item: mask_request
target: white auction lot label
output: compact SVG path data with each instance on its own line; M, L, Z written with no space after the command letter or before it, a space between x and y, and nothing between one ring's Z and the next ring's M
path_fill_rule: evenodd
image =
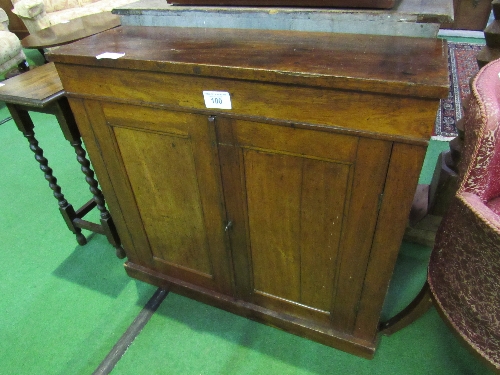
M203 94L206 108L230 109L232 109L230 96L229 92L219 91L203 91Z

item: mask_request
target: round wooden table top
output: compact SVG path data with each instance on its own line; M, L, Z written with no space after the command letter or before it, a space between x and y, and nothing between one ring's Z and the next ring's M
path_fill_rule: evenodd
M38 31L22 39L21 43L24 48L40 49L58 46L70 43L107 30L121 25L120 17L109 12L103 12L82 17L70 20L67 22L58 24Z

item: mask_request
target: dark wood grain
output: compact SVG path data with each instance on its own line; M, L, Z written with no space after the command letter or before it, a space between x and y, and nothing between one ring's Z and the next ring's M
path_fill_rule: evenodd
M215 111L206 109L202 94L202 90L220 90L229 92L232 97L232 110L224 112L238 115L269 120L285 118L296 123L321 124L347 133L370 132L386 139L393 137L418 142L424 140L432 129L437 110L433 99L425 99L429 105L422 105L422 98L399 96L391 96L389 101L387 96L368 92L341 90L332 90L328 88L295 86L291 85L272 85L259 82L182 75L178 74L160 74L142 71L133 71L133 75L127 70L68 65L59 65L58 69L65 82L65 89L70 97L73 93L90 98L110 98L126 103L137 103L137 97L144 103L156 103L161 102L163 106L172 109L194 110L210 115ZM411 112L411 121L407 120Z
M343 34L294 32L261 30L244 30L148 27L120 27L57 49L48 56L49 60L66 63L150 71L179 73L200 76L227 78L368 91L375 92L433 97L446 95L449 89L446 62L447 56L446 43L437 39L374 36ZM98 59L94 57L105 52L126 53L118 60Z
M13 104L42 108L46 106L47 104L64 95L63 87L53 63L40 66L31 71L18 75L3 82L4 86L0 86L0 100Z

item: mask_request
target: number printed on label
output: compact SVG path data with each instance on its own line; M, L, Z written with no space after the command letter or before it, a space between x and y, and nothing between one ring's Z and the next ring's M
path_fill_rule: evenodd
M230 96L229 92L217 91L203 91L203 94L206 108L230 109L232 109Z

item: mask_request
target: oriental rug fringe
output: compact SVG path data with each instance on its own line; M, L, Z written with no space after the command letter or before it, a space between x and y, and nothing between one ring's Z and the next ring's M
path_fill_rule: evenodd
M442 100L436 118L434 133L432 139L444 141L448 141L457 136L456 122L463 117L462 103L470 93L470 80L479 70L476 59L476 56L482 47L482 45L476 44L460 43L448 42L448 46L449 54L448 58L449 70L450 88L448 98Z

